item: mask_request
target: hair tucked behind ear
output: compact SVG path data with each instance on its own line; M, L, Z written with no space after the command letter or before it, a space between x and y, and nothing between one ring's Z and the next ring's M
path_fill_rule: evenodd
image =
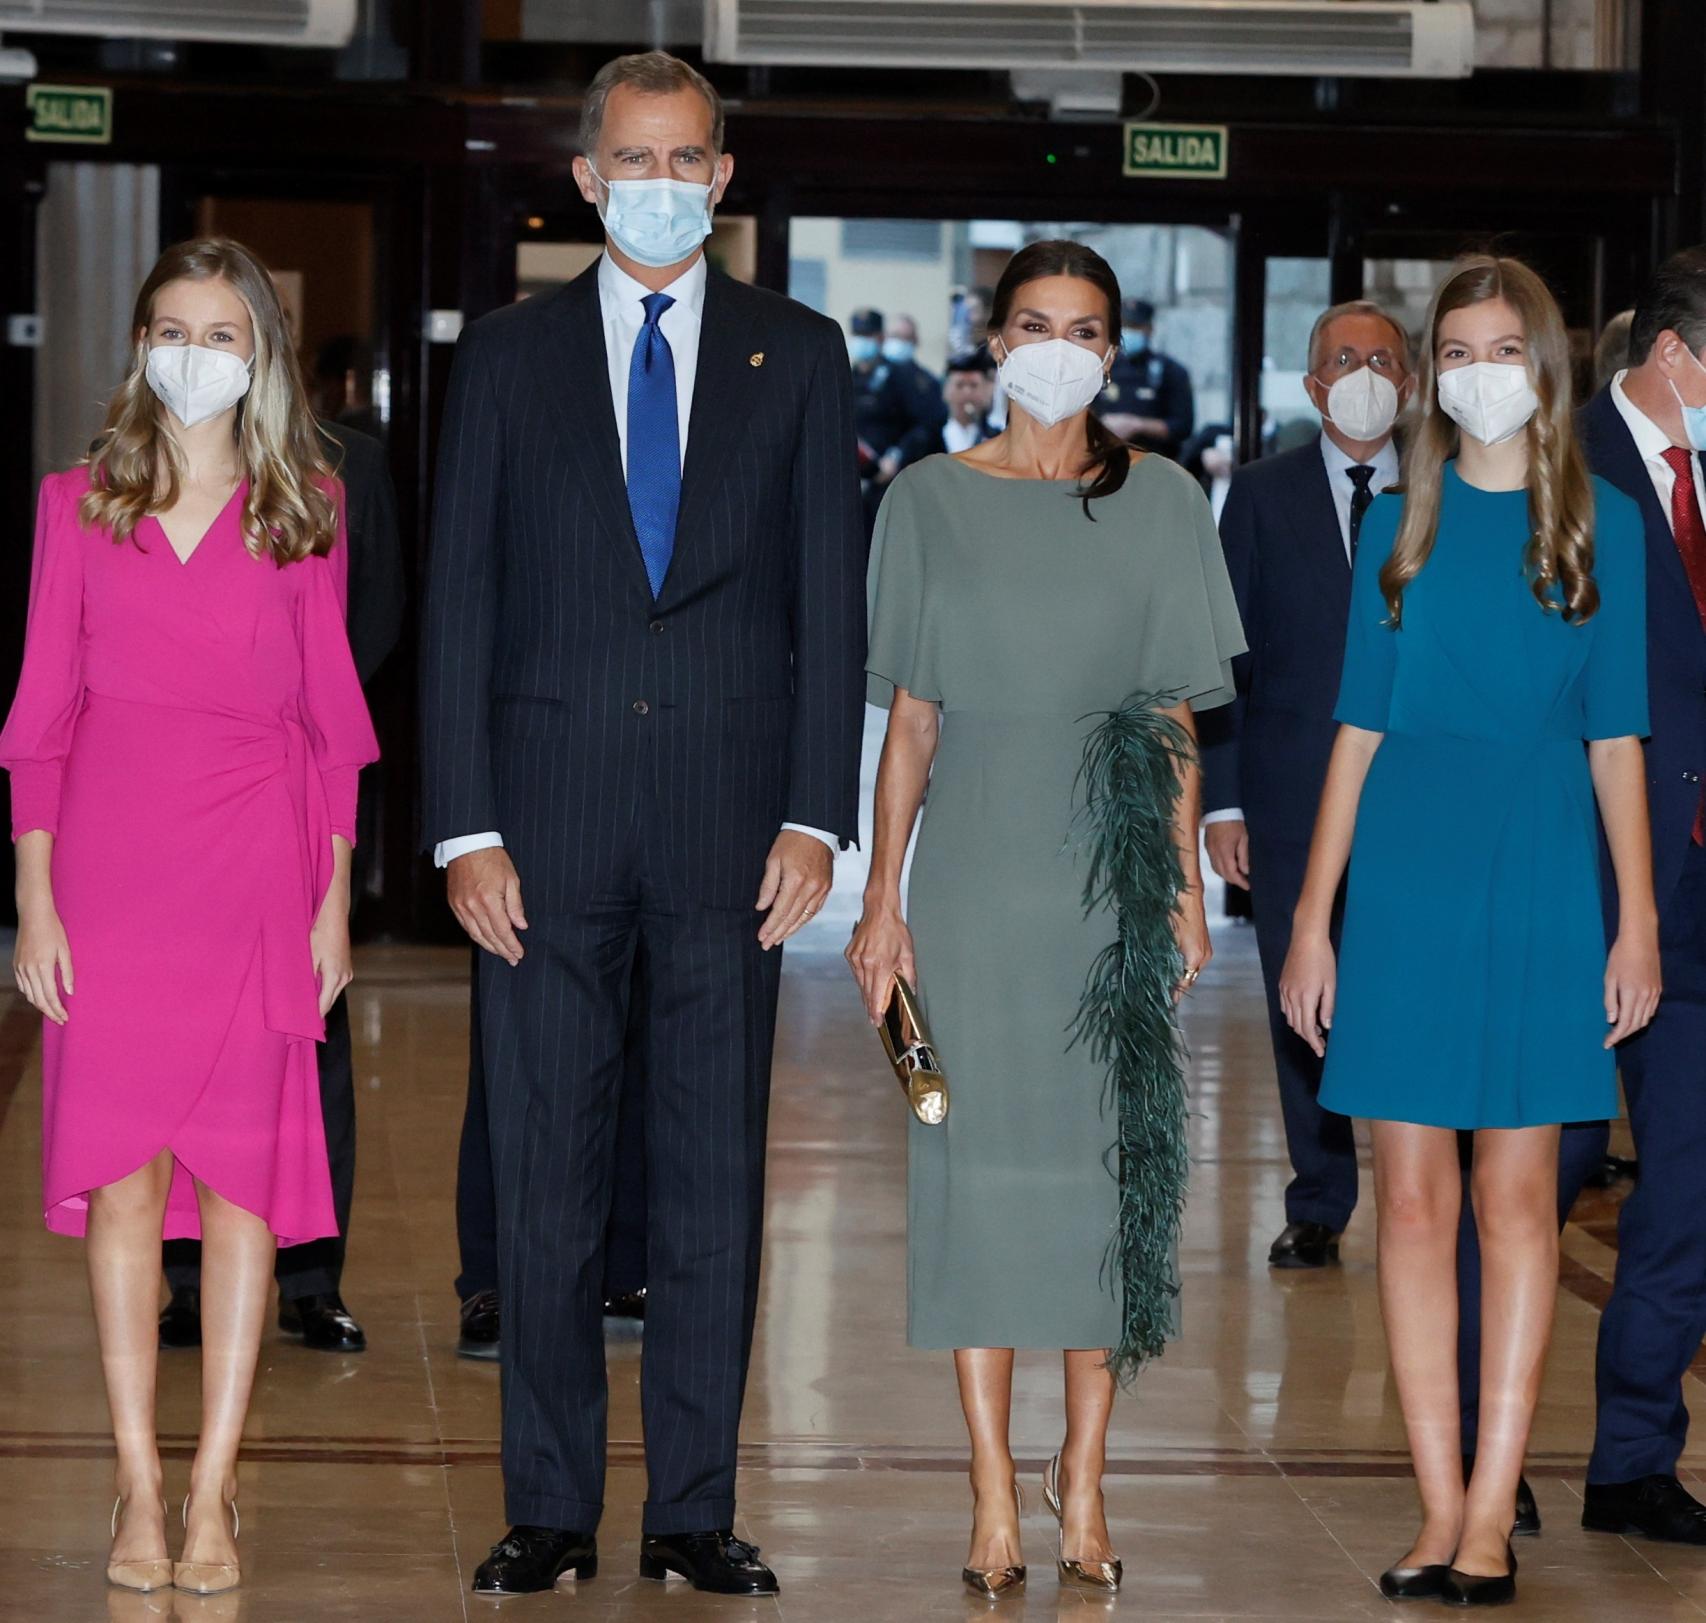
M1108 342L1112 348L1119 344L1121 296L1116 276L1102 256L1083 244L1063 239L1049 239L1028 245L1009 260L993 293L988 330L991 337L998 333L1009 317L1018 291L1027 283L1051 276L1065 276L1091 283L1106 300ZM1114 494L1123 486L1131 465L1130 448L1107 428L1092 410L1086 418L1087 460L1076 495L1082 500L1086 516L1095 519L1089 503Z

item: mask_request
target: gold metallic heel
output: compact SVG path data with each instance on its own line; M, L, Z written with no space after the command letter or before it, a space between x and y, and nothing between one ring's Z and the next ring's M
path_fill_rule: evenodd
M237 1564L177 1562L173 1564L172 1584L178 1590L203 1595L220 1594L237 1588L241 1582L241 1569ZM240 1532L240 1519L236 1502L234 1498L228 1505L233 1521L232 1536L235 1541ZM187 1494L182 1509L182 1519L186 1528L189 1497Z
M120 1588L146 1593L170 1587L172 1583L173 1563L165 1558L151 1561L108 1563L106 1574L108 1583ZM110 1525L110 1537L116 1540L117 1523L124 1501L122 1495L115 1499Z
M1064 1527L1063 1510L1058 1490L1058 1480L1060 1457L1058 1452L1050 1461L1043 1474L1043 1491L1046 1504L1062 1529L1057 1539L1057 1566L1062 1583L1103 1593L1113 1593L1119 1590L1123 1576L1123 1563L1117 1559L1110 1562L1096 1561L1090 1562L1065 1558L1063 1549Z
M962 1580L969 1590L992 1601L999 1600L1024 1588L1028 1571L1024 1564L993 1569L977 1569L966 1567L962 1569ZM1021 1523L1024 1515L1023 1491L1015 1482L1015 1497Z

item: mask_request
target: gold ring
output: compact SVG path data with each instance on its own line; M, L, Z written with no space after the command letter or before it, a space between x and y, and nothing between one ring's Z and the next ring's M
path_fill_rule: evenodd
M1198 978L1201 970L1194 968L1186 970L1184 974L1183 979L1186 984L1193 984Z

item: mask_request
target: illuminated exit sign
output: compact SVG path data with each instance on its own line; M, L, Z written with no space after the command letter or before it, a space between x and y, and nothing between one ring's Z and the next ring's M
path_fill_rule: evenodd
M1224 179L1227 173L1228 133L1227 126L1175 125L1129 122L1125 126L1123 174L1130 177Z
M27 88L26 103L31 120L25 132L27 140L40 142L66 142L82 144L110 144L112 137L112 91L104 87L81 87L33 84Z

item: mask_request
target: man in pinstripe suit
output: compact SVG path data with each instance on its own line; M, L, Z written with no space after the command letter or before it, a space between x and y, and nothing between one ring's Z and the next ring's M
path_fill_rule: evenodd
M477 977L499 1223L506 1536L475 1575L475 1592L510 1595L594 1575L604 1479L606 1397L600 1307L630 964L642 942L647 976L648 1318L642 1372L648 1482L640 1571L724 1593L774 1594L775 1577L732 1532L738 1424L756 1309L769 1074L782 944L829 893L834 849L855 832L864 645L864 552L846 354L837 326L796 304L708 271L701 246L731 170L715 91L685 63L651 52L614 61L588 87L575 176L606 224L606 255L569 286L472 323L460 342L445 420L423 650L425 821L457 916L481 948Z

